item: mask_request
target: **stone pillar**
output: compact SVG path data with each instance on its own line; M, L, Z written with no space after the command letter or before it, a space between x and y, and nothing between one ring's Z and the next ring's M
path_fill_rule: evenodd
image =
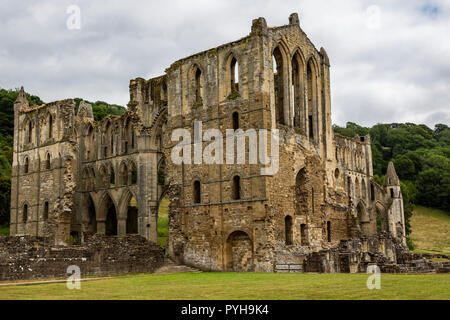
M118 228L117 232L118 236L122 236L126 235L126 219L124 218L119 218L117 228Z
M106 233L106 220L97 220L97 233L101 235L105 235Z

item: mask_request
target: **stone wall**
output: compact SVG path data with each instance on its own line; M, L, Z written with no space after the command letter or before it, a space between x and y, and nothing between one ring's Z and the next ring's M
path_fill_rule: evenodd
M387 233L383 233L378 235L357 239L343 240L337 246L319 251L306 253L299 256L297 260L292 259L292 257L284 252L279 252L277 258L277 262L274 266L274 272L309 272L332 273L366 273L368 265L377 265L382 273L424 273L437 272L439 273L450 272L450 260L446 261L433 261L434 258L448 259L447 256L427 254L423 254L411 253L401 240Z
M83 246L66 247L53 245L53 239L49 237L19 236L13 237L0 237L0 280L17 280L47 278L66 277L67 266L74 265L80 267L82 277L89 275L99 275L144 272L152 272L163 264L164 259L162 249L158 246L137 235L130 235L123 237L111 237L95 235L86 240Z

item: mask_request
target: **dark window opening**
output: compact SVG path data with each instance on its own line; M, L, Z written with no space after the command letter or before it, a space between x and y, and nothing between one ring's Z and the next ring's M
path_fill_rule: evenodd
M51 166L50 154L48 154L47 153L46 158L45 168L48 170L52 167Z
M115 172L113 168L111 166L110 171L110 187L114 187L115 185Z
M230 83L231 91L232 92L238 92L239 90L239 69L238 65L237 60L233 57L231 61L230 68L230 72L231 72L230 76L231 80L230 78L231 85Z
M44 206L43 219L46 220L48 219L49 211L49 202L46 201L44 204Z
M195 73L195 103L202 103L201 88L201 71L198 67Z
M131 179L131 183L133 184L137 184L137 169L135 164L133 162L132 166Z
M235 130L239 129L239 114L238 112L234 112L232 116L233 125L233 129Z
M301 78L303 74L303 68L302 61L299 54L298 55L298 51L294 56L291 63L292 67L292 108L294 112L294 126L301 127L301 119L302 97L302 87Z
M275 106L276 122L283 124L285 124L284 117L284 93L285 89L284 72L283 73L284 67L284 63L282 54L278 46L273 52L273 66L274 86L275 102Z
M370 186L371 194L371 200L374 201L375 199L375 192L373 183L371 183L371 188Z
M126 233L129 234L137 234L138 232L138 208L136 198L132 197L129 202L127 212L126 229Z
M53 118L50 114L49 119L49 138L52 138L53 134Z
M331 242L331 222L329 221L327 221L327 241L330 242Z
M286 216L285 219L285 244L288 245L292 245L293 241L293 237L292 218L291 216Z
M128 153L128 141L125 141L124 144L124 153Z
M390 194L393 199L394 196L394 190L392 189L390 189Z
M194 203L198 204L201 203L201 191L200 181L195 181L193 187L193 197Z
M31 143L32 141L32 125L31 120L28 124L28 143Z
M23 209L22 215L22 219L23 223L26 223L28 218L28 205L26 204L24 204Z
M24 168L24 172L26 175L29 171L29 159L27 158L25 158Z
M241 193L240 178L239 176L235 176L234 178L233 176L233 198L234 200L238 200L241 199Z
M310 115L308 117L309 132L309 136L310 138L314 138L313 121L313 117L314 116Z
M114 138L112 134L111 135L110 145L111 155L115 152L113 152L114 148L113 149L114 145Z

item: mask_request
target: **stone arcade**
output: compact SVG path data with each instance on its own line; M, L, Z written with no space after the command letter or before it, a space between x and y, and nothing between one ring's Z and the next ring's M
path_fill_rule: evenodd
M333 133L331 120L330 61L324 48L317 49L300 27L298 14L289 16L289 24L278 27L268 27L264 18L254 19L249 36L174 62L162 76L146 80L139 78L130 81L130 99L127 112L121 116L110 116L101 121L94 121L91 105L82 102L76 109L73 99L29 107L23 88L15 102L14 153L11 206L11 234L50 237L56 245L83 244L94 234L117 236L138 234L156 243L158 206L163 196L170 198L169 231L166 254L175 261L205 270L228 271L319 271L338 272L365 271L364 267L378 256L395 263L400 249L405 251L405 228L402 197L399 180L391 162L386 175L386 187L379 186L373 179L370 136L349 138ZM193 131L195 121L202 121L203 127L219 129L225 138L227 129L280 129L279 171L272 175L261 175L262 164L174 164L170 155L177 142L171 141L171 133L180 127Z

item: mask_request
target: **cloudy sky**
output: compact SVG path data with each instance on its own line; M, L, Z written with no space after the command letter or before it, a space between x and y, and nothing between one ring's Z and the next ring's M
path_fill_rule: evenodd
M289 13L299 12L301 27L318 48L323 47L327 50L332 66L331 74L333 122L342 125L349 121L370 125L381 122L409 122L424 123L430 126L440 122L450 125L450 0L344 0L299 0L291 1L269 0L236 0L220 1L208 0L172 1L130 0L126 1L110 0L50 0L30 1L2 0L0 4L0 88L14 88L23 85L28 92L38 95L45 101L74 97L81 97L91 101L100 100L123 105L127 104L129 79L139 77L147 78L159 75L175 60L240 38L249 33L252 19L264 16L269 26L287 25ZM73 18L72 4L80 9L80 29L74 29Z

